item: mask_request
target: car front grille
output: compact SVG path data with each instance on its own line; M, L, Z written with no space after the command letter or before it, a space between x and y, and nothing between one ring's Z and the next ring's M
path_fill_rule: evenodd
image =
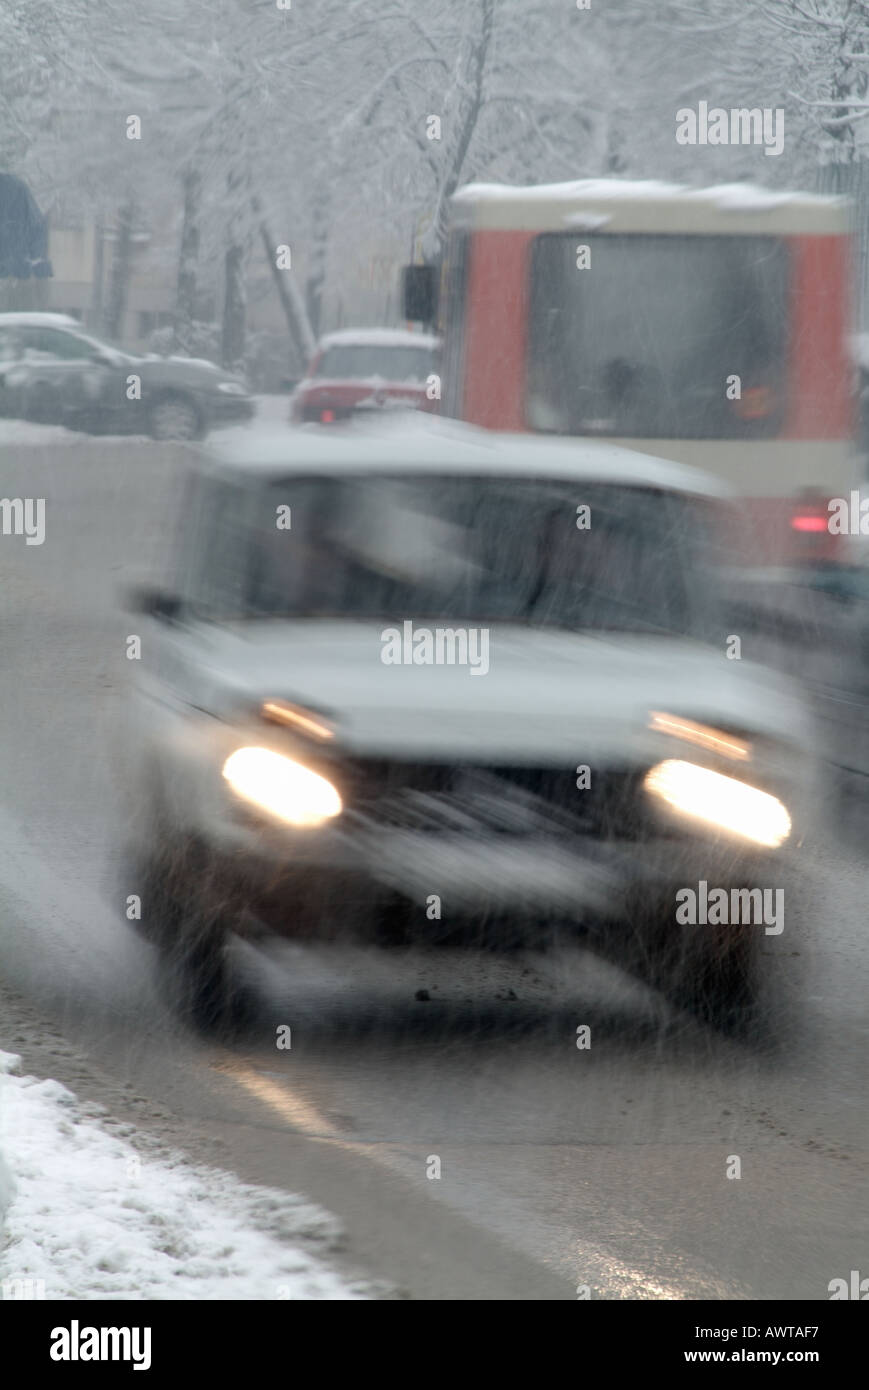
M650 826L642 782L643 773L635 769L592 771L588 788L578 788L576 765L560 768L497 764L450 764L352 758L328 774L341 790L347 821L433 833L562 837L591 836L603 839L637 839L649 833Z

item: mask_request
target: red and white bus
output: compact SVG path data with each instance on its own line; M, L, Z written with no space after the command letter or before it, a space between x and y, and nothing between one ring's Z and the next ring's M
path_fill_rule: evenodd
M731 185L698 190L670 184L602 180L523 188L477 184L456 193L438 295L433 268L416 266L405 273L405 306L408 317L436 323L444 338L442 413L495 429L593 437L700 467L723 478L748 505L744 510L748 547L758 565L834 560L840 538L829 533L827 499L848 496L859 483L855 378L849 347L853 323L851 206L844 199Z

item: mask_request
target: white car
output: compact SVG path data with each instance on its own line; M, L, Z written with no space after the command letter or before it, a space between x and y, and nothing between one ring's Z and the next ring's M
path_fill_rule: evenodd
M226 948L233 934L497 947L578 939L627 966L715 1024L738 1026L755 1014L761 941L782 929L768 920L712 926L705 918L710 892L780 891L810 796L808 715L786 680L730 657L704 562L708 514L719 485L692 470L601 443L528 439L415 416L400 424L386 419L339 434L258 433L206 455L192 479L171 588L138 592L135 607L150 616L136 695L138 866L125 891L142 899L138 928L157 944L198 1023L228 1022L242 1006ZM683 919L693 892L699 925Z

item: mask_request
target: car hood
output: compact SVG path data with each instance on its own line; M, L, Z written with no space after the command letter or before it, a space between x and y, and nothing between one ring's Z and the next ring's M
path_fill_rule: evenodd
M805 750L811 743L811 723L806 707L789 681L750 663L727 660L723 652L688 640L614 634L577 634L501 625L489 626L488 672L472 674L471 665L384 664L382 634L389 624L266 621L200 629L202 688L195 701L219 716L274 698L321 712L333 722L339 744L354 753L380 756L509 760L519 762L601 759L639 761L661 754L662 736L648 729L649 713L657 710ZM470 652L479 659L484 649L477 645ZM414 630L434 625L418 620Z

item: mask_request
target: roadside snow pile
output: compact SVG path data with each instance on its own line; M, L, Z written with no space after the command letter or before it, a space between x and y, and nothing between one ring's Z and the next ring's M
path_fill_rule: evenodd
M110 1120L94 1118L100 1107L84 1107L60 1082L17 1075L20 1058L0 1051L0 1139L0 1148L15 1178L12 1186L0 1160L0 1210L6 1196L5 1244L0 1245L0 1288L38 1287L45 1299L174 1299L341 1300L367 1298L374 1291L337 1273L325 1260L341 1234L335 1217L293 1195L244 1184L231 1174L200 1167L138 1135L132 1125L114 1125L119 1133L109 1133ZM128 1141L138 1136L139 1148Z
M81 439L81 436L61 426L38 424L12 419L0 419L0 445L19 445L44 446L61 444Z
M5 1215L14 1198L15 1192L15 1186L11 1174L1 1151L0 1154L0 1237L3 1232Z

